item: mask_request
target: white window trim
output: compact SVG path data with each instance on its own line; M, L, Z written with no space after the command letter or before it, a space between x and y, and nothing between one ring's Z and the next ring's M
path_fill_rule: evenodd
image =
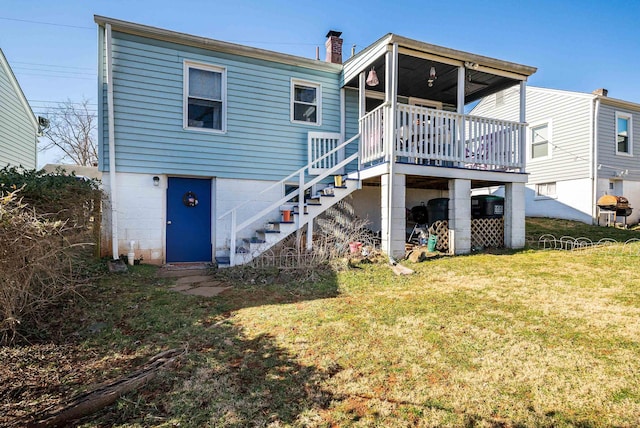
M183 67L183 130L221 134L226 133L227 129L227 71L225 67L218 66L216 65L184 60ZM188 126L188 109L189 87L189 68L194 68L209 71L221 73L221 97L222 107L221 130Z
M302 124L308 126L314 126L318 127L322 125L322 87L321 83L292 78L290 85L290 119L291 123ZM294 105L295 89L295 85L299 85L311 87L315 87L317 91L317 105L316 103L317 112L316 116L317 120L316 122L299 121L294 119Z
M527 162L535 163L540 161L544 161L552 159L553 151L553 130L552 119L548 119L528 124L527 133ZM548 131L547 143L548 145L548 156L533 158L532 155L532 147L533 143L532 136L532 129L538 127L543 125L547 125Z
M632 157L633 155L633 114L619 111L615 111L615 125L614 123L615 130L614 140L615 148L615 152L617 156L621 156ZM629 137L629 152L622 152L618 151L618 144L617 140L618 134L618 118L628 119Z

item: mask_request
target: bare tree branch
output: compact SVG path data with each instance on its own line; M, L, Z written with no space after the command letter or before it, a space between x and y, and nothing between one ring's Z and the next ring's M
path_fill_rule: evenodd
M45 130L44 134L48 141L44 141L41 145L41 150L46 150L55 146L64 153L63 159L69 160L77 165L90 166L97 164L97 120L95 115L90 111L88 99L83 98L81 102L75 103L70 100L59 104L56 108L50 110L48 117L51 125Z

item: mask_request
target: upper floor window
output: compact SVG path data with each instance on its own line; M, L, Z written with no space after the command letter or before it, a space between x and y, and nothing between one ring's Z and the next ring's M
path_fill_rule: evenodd
M535 125L530 127L530 157L532 160L537 159L547 158L551 156L550 131L549 123L542 123L544 124Z
M292 80L291 87L291 121L317 125L321 125L321 85L316 83Z
M185 62L184 71L184 121L183 125L185 128L218 131L226 132L226 72L224 68L208 65Z
M616 112L615 116L616 122L616 154L632 155L632 116L626 113Z

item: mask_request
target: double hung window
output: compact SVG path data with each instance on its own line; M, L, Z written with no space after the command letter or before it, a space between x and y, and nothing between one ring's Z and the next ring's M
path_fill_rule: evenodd
M616 122L616 154L628 155L632 155L632 116L626 113L616 112L615 116Z
M291 87L291 121L308 124L321 125L321 85L316 83L292 80Z
M537 159L547 158L551 156L549 123L539 124L541 125L530 126L530 159L534 160Z
M184 101L184 127L190 129L198 129L225 132L226 128L226 72L224 68L208 65L185 62L184 72L185 76Z

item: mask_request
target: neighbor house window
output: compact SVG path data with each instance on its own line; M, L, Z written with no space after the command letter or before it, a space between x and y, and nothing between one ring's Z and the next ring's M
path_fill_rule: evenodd
M218 131L226 132L226 72L224 68L208 65L185 62L184 71L184 128Z
M616 122L616 154L632 155L632 116L624 113L616 112L615 116Z
M307 82L292 80L291 89L291 121L317 125L321 125L321 85L316 83Z
M555 198L556 196L556 183L554 182L549 182L551 183L546 183L536 184L536 196L539 197L551 197Z
M537 159L546 158L551 156L550 137L550 129L549 123L543 123L545 124L535 125L530 127L530 159Z

